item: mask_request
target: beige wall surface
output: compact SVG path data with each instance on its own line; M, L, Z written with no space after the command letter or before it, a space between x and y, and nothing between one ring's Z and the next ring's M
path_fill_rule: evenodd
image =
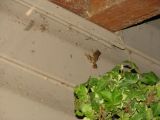
M73 14L46 1L36 0L2 0L0 3L0 120L45 120L43 119L52 120L75 120L74 114L73 97L73 87L76 85L86 81L91 76L97 76L102 74L111 69L116 64L124 60L129 59L135 61L140 67L142 71L147 71L152 70L158 74L160 74L160 68L158 62L159 59L158 52L153 55L157 61L152 60L148 57L142 55L136 51L128 52L128 50L123 50L125 46L122 39L116 35L85 20ZM98 69L93 69L92 64L87 58L85 54L91 54L98 49L102 53L97 63ZM124 34L128 40L127 42L129 46L131 42L131 38L127 38L126 32ZM154 47L149 55L158 49ZM156 43L157 39L155 38L154 44L158 46ZM144 52L148 50L144 47ZM152 34L159 35L156 32ZM141 50L138 46L137 50ZM37 3L36 1L42 1Z

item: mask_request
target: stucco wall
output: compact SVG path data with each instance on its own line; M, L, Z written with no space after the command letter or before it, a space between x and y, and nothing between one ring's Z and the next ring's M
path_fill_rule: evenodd
M160 61L160 19L158 19L156 20L139 25L132 27L122 31L122 36L127 45L128 45L140 51L150 57L159 61Z

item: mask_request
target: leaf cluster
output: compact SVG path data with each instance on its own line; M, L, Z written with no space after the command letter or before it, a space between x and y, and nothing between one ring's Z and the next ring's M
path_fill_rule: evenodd
M110 71L98 77L90 77L87 82L86 82L75 87L74 91L75 101L74 100L75 108L75 115L79 118L81 118L85 120L117 120L115 119L124 120L160 120L160 79L156 74L152 72L144 73L140 73L138 68L133 62L129 61L125 61L121 64L117 65Z

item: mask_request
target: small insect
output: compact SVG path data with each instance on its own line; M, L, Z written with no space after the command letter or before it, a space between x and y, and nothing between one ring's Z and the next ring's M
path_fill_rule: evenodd
M98 65L97 67L97 62L101 54L102 53L98 50L95 51L95 53L94 51L92 55L88 54L86 54L86 56L91 63L92 63L92 67L95 69L97 69Z

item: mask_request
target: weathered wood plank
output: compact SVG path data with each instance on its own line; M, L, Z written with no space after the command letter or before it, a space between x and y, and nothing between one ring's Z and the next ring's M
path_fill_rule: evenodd
M85 13L87 9L87 4L86 0L48 0L58 5L71 11L79 15L84 16L85 16Z
M147 19L157 15L160 14L160 0L126 0L122 2L121 2L118 4L113 5L113 6L93 15L89 18L89 20L112 31L117 31L122 29L133 25L143 21Z
M141 22L152 17L160 14L160 0L49 0L52 2L73 12L97 24L111 31L117 31L136 24Z

